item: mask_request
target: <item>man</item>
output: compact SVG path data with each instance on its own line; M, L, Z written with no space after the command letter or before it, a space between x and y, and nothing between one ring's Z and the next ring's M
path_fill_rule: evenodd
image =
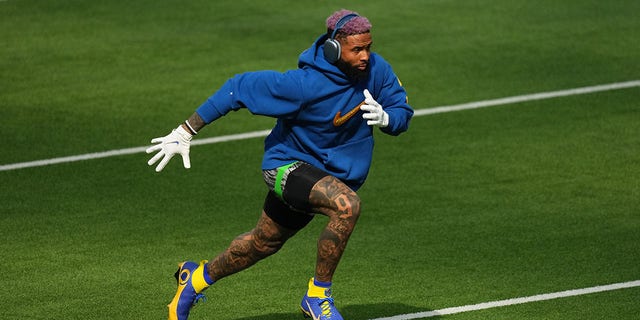
M407 130L413 111L407 103L406 93L387 61L371 51L371 24L367 18L345 9L333 13L326 21L328 31L299 56L298 69L285 72L265 71L243 73L231 78L183 123L166 136L151 140L155 144L146 153L159 152L147 162L152 165L162 158L155 171L161 171L175 154L181 154L185 168L190 168L189 151L191 139L200 129L231 111L246 107L251 113L277 118L277 123L265 141L265 151L262 164L263 174L268 190L261 215L254 229L235 238L226 250L210 261L183 262L176 273L179 288L169 306L169 319L186 320L191 308L203 295L204 290L220 279L245 269L278 251L289 238L306 225L318 214L327 216L329 220L318 240L316 269L301 303L303 314L314 319L343 320L335 306L330 290L334 273L360 214L360 200L356 192L363 184L370 168L373 146L373 128L378 127L386 134L397 135Z

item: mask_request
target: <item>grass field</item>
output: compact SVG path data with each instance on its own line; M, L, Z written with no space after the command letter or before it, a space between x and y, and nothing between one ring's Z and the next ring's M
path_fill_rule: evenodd
M0 3L0 165L148 145L150 138L166 134L230 77L243 71L296 68L297 57L322 31L325 17L343 6L357 11L372 20L375 50L392 63L416 109L640 79L640 1L606 1L348 1L117 1L7 0ZM370 178L359 193L363 200L363 214L334 280L336 302L347 320L364 320L628 281L640 280L640 91L639 87L416 117L407 133L395 138L377 133L375 156ZM163 319L175 288L174 273L178 261L208 259L225 248L232 238L254 226L266 190L260 172L262 138L192 147L192 169L184 170L176 159L159 175L146 165L146 153L0 172L0 223L0 319ZM319 216L274 256L243 272L220 282L206 292L210 301L194 309L190 319L269 320L301 319L297 306L314 267L316 239L326 220ZM640 287L437 317L441 319L639 319ZM198 139L271 128L274 120L239 111L206 128Z

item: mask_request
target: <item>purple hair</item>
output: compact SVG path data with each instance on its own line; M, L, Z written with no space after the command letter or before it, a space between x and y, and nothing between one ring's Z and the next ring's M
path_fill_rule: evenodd
M365 33L369 32L372 26L368 19L366 17L358 15L347 22L338 32L339 33L347 35L352 35ZM327 18L326 23L328 33L332 33L335 27L337 22L343 17L349 14L353 13L357 14L357 12L352 11L344 9L335 12Z

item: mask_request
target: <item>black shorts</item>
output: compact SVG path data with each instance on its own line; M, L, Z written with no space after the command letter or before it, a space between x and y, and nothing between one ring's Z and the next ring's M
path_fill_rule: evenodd
M264 180L269 188L265 201L263 209L268 216L277 223L289 229L298 230L307 225L314 217L311 204L309 202L309 196L312 188L317 182L330 174L322 170L304 162L295 162L275 169L263 171Z

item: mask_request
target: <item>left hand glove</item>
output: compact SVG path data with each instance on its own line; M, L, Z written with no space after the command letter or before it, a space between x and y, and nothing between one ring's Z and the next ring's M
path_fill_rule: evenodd
M367 125L372 126L383 127L387 127L389 123L389 117L388 113L384 111L382 107L378 102L374 100L370 92L366 88L363 92L365 96L365 103L359 108L365 112L362 117L367 120Z
M148 165L152 165L162 158L162 159L156 168L156 172L160 172L174 155L179 154L182 156L184 167L188 169L191 165L189 156L191 139L192 139L192 135L185 130L182 126L179 126L166 136L152 139L151 142L155 144L146 150L146 154L157 152L148 162Z

